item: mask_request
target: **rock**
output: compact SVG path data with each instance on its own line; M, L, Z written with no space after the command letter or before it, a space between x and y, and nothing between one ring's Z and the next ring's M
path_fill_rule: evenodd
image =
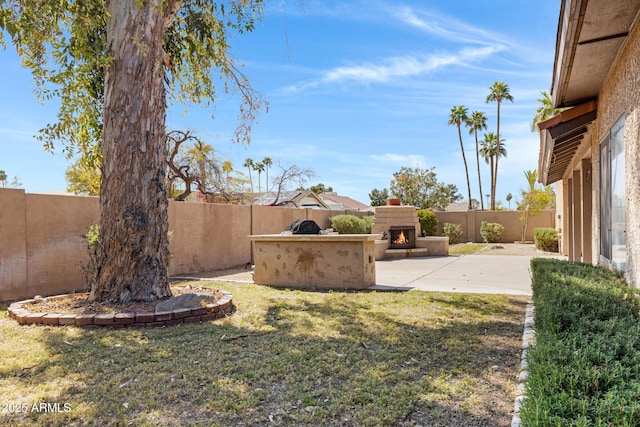
M209 294L185 293L187 294L182 294L161 302L156 305L155 312L159 312L172 311L177 309L197 307L214 301L214 296Z

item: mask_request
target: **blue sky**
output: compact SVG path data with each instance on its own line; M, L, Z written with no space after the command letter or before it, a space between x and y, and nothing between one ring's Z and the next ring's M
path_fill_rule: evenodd
M496 103L484 103L494 81L506 81L515 102L502 104L501 138L505 138L508 156L500 161L497 198L503 200L507 192L516 195L526 184L523 171L537 168L539 137L529 129L540 92L550 88L560 1L496 0L423 1L359 0L349 1L281 0L272 2L254 32L233 39L233 52L252 84L270 102L267 114L263 110L253 128L250 146L230 143L237 121L238 98L222 94L214 109L197 106L171 106L168 113L169 129L191 129L213 147L220 158L231 161L236 169L246 174L244 159L261 160L266 156L285 165L293 164L316 171L316 178L307 184L325 183L339 193L368 204L370 190L388 188L394 173L404 167L434 168L440 181L456 184L463 197L468 193L456 127L447 124L451 106L463 104L471 111L485 111L490 132L496 129ZM59 149L52 155L33 137L45 124L55 121L56 102L40 105L34 96L31 75L21 67L12 47L0 52L0 166L10 177L18 176L27 192L35 193L65 190L64 172L70 163ZM471 175L472 197L478 198L474 137L462 130ZM489 192L489 167L481 161L484 194ZM279 168L274 164L271 174L276 174Z

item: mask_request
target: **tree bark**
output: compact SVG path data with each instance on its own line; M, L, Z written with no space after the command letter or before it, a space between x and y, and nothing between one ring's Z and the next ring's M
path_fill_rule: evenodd
M163 63L163 34L170 17L161 0L138 2L134 0L107 0L107 8L110 15L107 24L107 54L113 60L105 72L105 90L103 120L103 165L100 204L101 212L100 221L99 260L89 299L121 303L132 301L149 301L171 297L167 271L168 251L168 219L165 180L166 155L165 132L166 102Z

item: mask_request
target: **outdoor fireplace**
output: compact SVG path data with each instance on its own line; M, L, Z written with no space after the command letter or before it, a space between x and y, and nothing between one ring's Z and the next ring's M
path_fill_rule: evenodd
M416 247L415 242L415 227L411 226L391 226L389 230L390 249L410 249Z

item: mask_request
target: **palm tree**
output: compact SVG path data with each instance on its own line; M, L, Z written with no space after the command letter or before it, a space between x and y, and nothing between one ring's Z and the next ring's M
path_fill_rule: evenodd
M448 124L451 125L456 125L457 127L462 155L465 169L468 191L468 209L471 210L472 208L472 202L470 184L468 169L461 133L461 124L468 120L467 112L467 108L462 105L458 106L452 106L450 114Z
M538 176L538 171L536 170L525 170L524 173L527 181L529 185L529 191L533 191L535 190L535 186Z
M502 100L508 100L513 102L513 98L509 91L509 86L504 82L495 82L490 88L490 94L486 97L486 102L497 101L497 120L496 141L501 141L500 136L500 108ZM495 211L495 200L497 183L498 165L499 154L498 150L501 145L500 143L496 144L495 161L495 171L493 176L491 192L491 209Z
M230 176L229 175L233 170L233 166L232 162L227 160L223 162L222 170L225 172L226 176L226 182L227 190L228 192Z
M539 131L538 124L539 123L548 119L560 113L563 109L554 108L553 101L551 97L547 91L540 91L542 97L537 99L540 104L533 119L531 124L531 128L532 132Z
M261 196L261 177L260 179L261 173L265 170L265 166L263 162L257 162L256 164L255 162L254 168L258 173L258 181L259 193Z
M202 142L196 139L194 146L186 150L186 155L190 160L192 164L198 166L198 175L201 181L202 182L206 182L208 177L207 168L207 164L213 156L214 148L210 145Z
M252 159L251 158L247 158L244 163L243 166L248 168L249 174L250 183L251 193L255 192L254 191L254 189L252 179L252 170L254 166L254 163Z
M484 210L484 203L482 197L483 192L482 190L482 186L480 168L479 142L478 139L478 130L487 130L487 119L486 115L482 112L474 111L470 117L466 120L466 124L469 128L469 133L474 134L475 138L476 148L476 154L478 177L479 191L480 197L481 209Z
M513 197L512 193L508 193L505 198L509 205L509 210L511 210L510 205L510 203L513 198Z
M268 174L269 168L273 163L271 158L269 157L265 157L262 161L265 167L266 179L266 191L268 194L269 190L269 183Z
M489 134L484 134L484 139L480 143L480 156L484 159L487 164L490 164L491 178L491 183L493 184L495 180L495 173L496 173L494 165L495 161L495 155L496 151L499 152L500 157L506 157L507 153L503 143L497 144L496 134L492 132L487 133ZM500 141L504 143L504 140Z

